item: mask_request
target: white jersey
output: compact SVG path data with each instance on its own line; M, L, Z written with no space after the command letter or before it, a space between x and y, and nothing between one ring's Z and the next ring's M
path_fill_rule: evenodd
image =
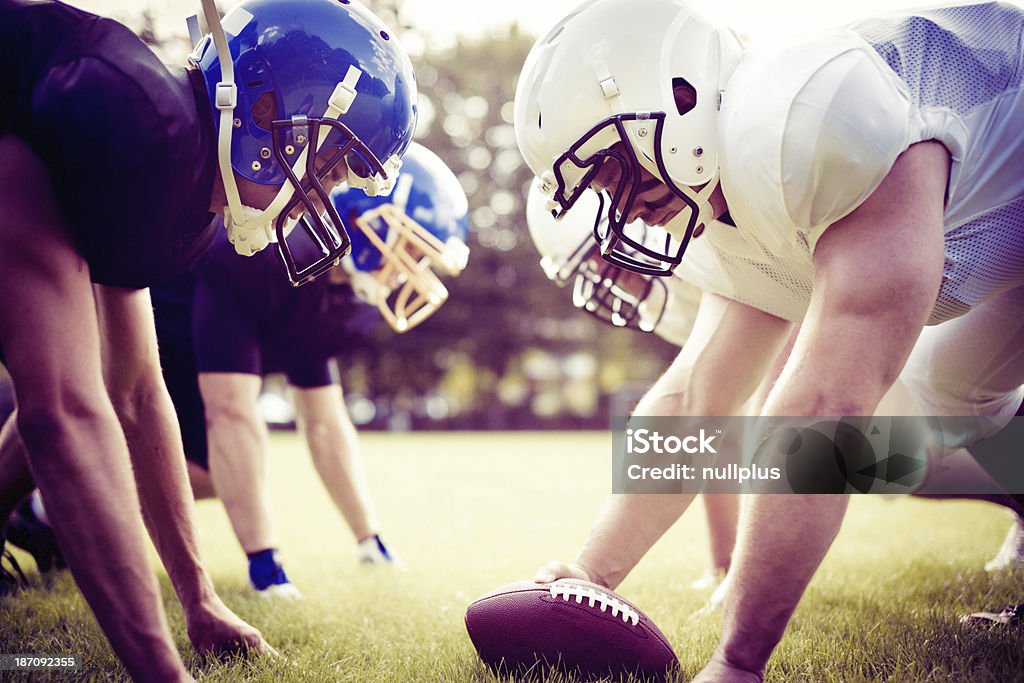
M960 316L978 304L1024 283L1024 56L1021 51L1024 12L1008 4L989 4L934 9L866 21L782 48L751 46L725 88L719 131L722 186L737 230L715 225L691 243L677 274L701 287L793 321L802 320L809 303L814 273L812 258L816 242L829 226L853 211L878 187L899 155L915 142L933 139L942 142L952 154L952 165L945 212L946 261L943 281L929 324Z
M773 254L754 237L742 235L737 228L714 221L700 237L690 241L681 264L674 272L675 276L703 290L743 303L781 318L796 322L802 321L810 296L813 270L806 261L781 258Z

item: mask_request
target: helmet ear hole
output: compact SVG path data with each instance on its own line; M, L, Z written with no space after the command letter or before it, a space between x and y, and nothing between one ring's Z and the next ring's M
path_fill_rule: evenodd
M695 107L697 102L697 93L695 87L682 77L676 77L672 79L672 90L677 112L680 115L684 115Z
M254 103L251 109L252 117L257 126L264 130L268 131L272 131L272 122L278 118L277 101L274 91L267 91L262 94Z

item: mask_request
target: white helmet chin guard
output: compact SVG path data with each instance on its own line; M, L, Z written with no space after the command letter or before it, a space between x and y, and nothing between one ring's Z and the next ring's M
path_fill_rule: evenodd
M601 260L594 239L595 231L603 230L607 219L602 210L604 202L598 194L588 190L580 195L578 208L561 220L556 220L546 205L547 201L539 180L534 179L527 201L527 219L531 237L541 256L541 266L548 278L561 287L573 282L573 305L604 322L620 327L655 333L667 341L681 346L689 334L700 292L678 278L659 278L630 272ZM645 226L635 225L636 230Z
M603 257L613 264L647 275L668 275L680 262L693 231L713 218L709 198L718 185L717 120L723 86L737 65L743 49L733 31L715 27L692 10L684 0L591 0L576 9L533 46L521 73L515 98L515 130L520 151L535 174L542 179L542 189L558 217L572 208L605 164L615 164L607 233L598 236ZM661 228L629 229L626 220L640 192L645 173L664 183L685 207Z

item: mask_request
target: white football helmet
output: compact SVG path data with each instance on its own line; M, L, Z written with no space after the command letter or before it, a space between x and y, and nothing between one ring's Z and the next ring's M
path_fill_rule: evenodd
M599 236L605 260L641 273L666 276L677 266L695 229L711 220L710 196L718 184L717 120L722 89L743 54L740 41L731 30L718 28L701 17L683 0L588 0L535 43L523 67L517 87L514 110L516 137L521 152L559 216L574 206L605 163L617 164L618 177L608 208L608 232ZM641 168L659 179L687 206L663 228L653 229L660 239L632 233L625 221L641 189Z
M534 179L527 201L527 219L531 237L542 257L540 263L547 277L562 287L573 281L573 305L612 325L654 333L668 342L681 346L689 335L701 294L699 289L675 277L661 278L630 272L602 260L593 238L596 231L602 230L607 219L600 210L603 200L597 193L588 190L579 196L580 209L557 221L546 205L547 199L541 189L540 180Z

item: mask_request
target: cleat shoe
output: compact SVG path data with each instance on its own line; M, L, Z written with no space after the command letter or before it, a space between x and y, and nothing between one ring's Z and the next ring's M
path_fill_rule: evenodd
M66 569L67 565L52 528L37 516L31 504L30 498L19 505L8 522L5 530L10 544L30 554L36 562L39 572L43 574L58 570Z
M1020 627L1024 622L1024 604L1020 604L1009 606L1001 612L997 613L993 612L981 612L975 613L962 617L960 621L965 624L975 626L1007 626Z
M261 597L282 599L297 600L302 598L300 591L291 583L286 574L275 550L267 549L249 555L249 575L251 588Z
M1019 516L1014 515L1014 520L997 555L984 565L985 571L996 572L1014 568L1024 565L1024 526Z
M254 586L252 586L255 593L261 598L271 600L302 600L303 596L294 584L286 580L285 582L277 584L271 584L262 589L258 589Z
M357 553L360 564L365 565L387 565L395 568L404 569L404 565L400 559L384 545L378 534L359 542Z

